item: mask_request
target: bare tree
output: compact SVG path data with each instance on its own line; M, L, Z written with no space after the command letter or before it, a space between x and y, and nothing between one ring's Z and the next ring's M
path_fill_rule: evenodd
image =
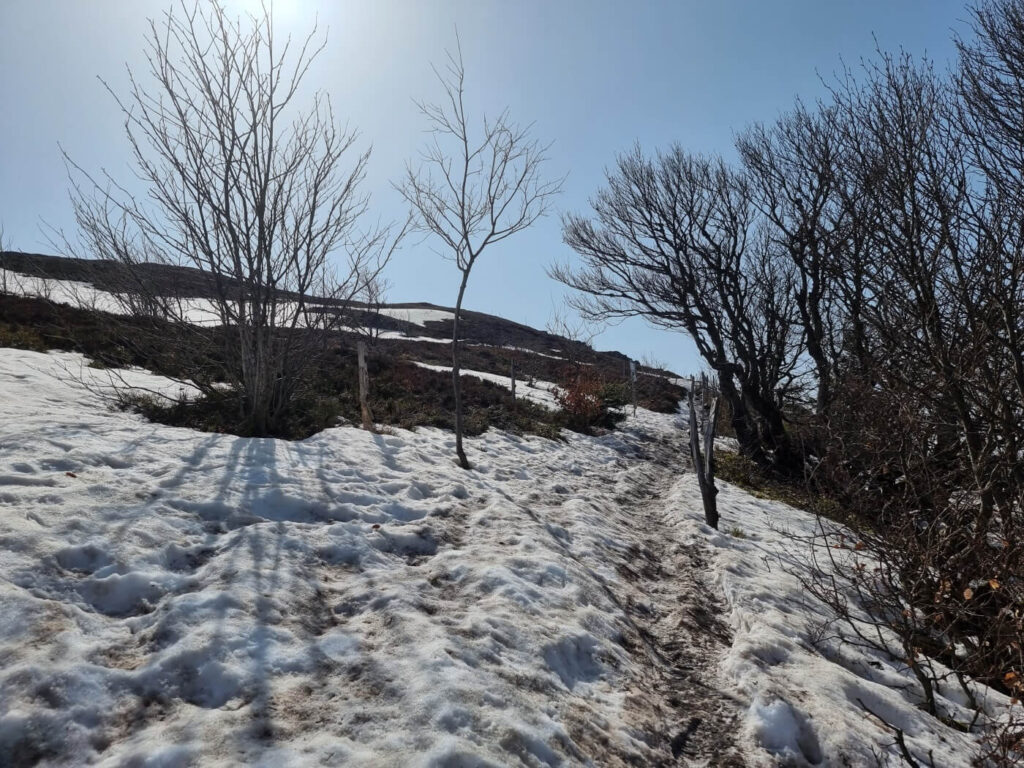
M600 324L579 315L571 315L559 307L554 307L544 328L548 333L566 340L568 344L564 345L563 351L567 364L574 369L578 369L583 362L582 358L593 352L593 341L603 329Z
M782 406L796 389L803 343L798 314L792 296L797 282L792 263L783 258L760 218L747 179L721 161L689 155L677 146L650 159L638 148L619 157L616 167L607 174L607 184L593 200L594 218L571 214L563 219L565 241L581 256L583 267L554 266L550 275L580 292L571 303L585 315L597 320L640 315L656 326L688 332L707 364L719 374L719 386L743 452L756 460L781 465L797 464L786 435Z
M360 311L351 313L357 321L352 326L352 330L371 348L375 346L384 329L384 316L383 309L387 302L387 296L392 286L390 281L384 276L379 274L368 280L359 295Z
M841 177L837 170L840 154L840 132L833 114L836 108L823 106L815 113L798 102L795 108L770 126L758 125L741 134L736 143L750 186L752 199L770 226L770 236L780 252L792 262L796 279L794 298L805 334L806 352L813 361L817 383L816 407L819 413L827 411L830 400L837 347L841 346L837 324L835 274L843 252L849 250L852 231L851 207L839 188Z
M327 95L316 91L307 110L298 105L301 84L324 45L315 28L303 39L278 41L269 10L242 19L230 17L221 3L184 3L151 22L146 44L149 79L140 80L129 70L130 88L122 99L107 86L121 110L137 176L146 188L144 197L135 195L104 172L97 180L69 160L73 202L83 249L96 258L116 259L128 267L122 295L130 311L185 326L199 319L225 329L221 336L222 376L237 395L244 428L253 434L273 434L333 329L343 322L347 305L382 269L399 239L388 227L359 230L368 200L357 192L370 154L355 152L356 132L338 131ZM151 273L137 269L145 263L193 267L207 279L207 296L182 296L169 283L154 284ZM194 383L207 394L216 393L215 382L197 370Z
M479 132L472 132L464 101L465 74L460 45L450 54L444 72L434 69L445 95L439 103L418 102L418 107L427 121L432 138L422 152L420 165L408 164L404 178L396 187L410 205L418 228L440 242L442 255L454 261L461 274L452 333L452 370L455 407L456 454L462 468L471 468L463 449L463 411L460 377L460 317L463 299L471 270L485 249L525 229L547 211L551 198L561 190L562 180L545 181L541 171L549 147L531 138L531 127L514 124L506 110L493 119L483 118Z

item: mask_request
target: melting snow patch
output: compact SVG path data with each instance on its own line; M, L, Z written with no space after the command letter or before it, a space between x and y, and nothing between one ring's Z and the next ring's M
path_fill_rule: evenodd
M465 443L478 468L470 473L455 466L451 433L427 428L382 436L351 428L333 428L302 442L248 439L148 424L138 416L113 410L66 374L84 368L82 356L0 349L0 751L0 760L18 764L179 765L202 764L416 766L639 764L667 763L692 735L686 721L718 711L721 732L739 716L745 756L750 765L870 765L873 749L897 765L891 735L864 713L859 701L905 730L910 749L953 768L968 767L977 741L918 710L905 669L847 645L831 647L814 640L824 614L779 559L795 563L799 544L780 531L813 532L812 517L724 485L718 499L724 527L740 526L745 539L711 531L701 523L700 495L688 474L660 496L686 443L673 418L640 410L617 432L598 438L566 433L562 442L490 431ZM664 662L638 624L659 619L668 632L699 636L700 615L683 611L701 596L674 592L662 576L688 551L707 563L707 590L723 594L733 631L709 643L710 669L676 669L652 685L651 670ZM692 674L704 682L678 707L667 697ZM176 384L141 371L129 371L129 381L172 391ZM940 704L960 719L962 703L950 695ZM701 710L701 695L723 708Z
M790 764L805 764L818 765L822 760L822 753L815 734L803 717L794 711L786 701L778 698L767 703L757 696L750 706L749 717L753 736L759 744L771 753L785 760Z
M450 311L422 308L409 308L386 307L379 309L380 313L424 328L426 322L441 322L454 319L454 314Z

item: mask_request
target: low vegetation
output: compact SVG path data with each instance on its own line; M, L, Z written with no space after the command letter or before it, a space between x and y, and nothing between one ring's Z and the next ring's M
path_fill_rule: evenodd
M240 407L239 396L222 382L216 330L195 328L148 319L111 315L28 297L2 296L0 300L0 346L42 351L57 349L83 353L93 368L140 367L187 382L197 371L213 385L201 396L170 401L150 394L127 391L118 395L118 407L134 410L156 422L213 432L252 435L251 424ZM448 344L378 339L369 355L370 407L380 426L454 428L454 398L449 374L424 368L415 362L444 362ZM507 388L469 376L463 376L466 435L478 435L492 427L518 433L557 439L562 428L586 432L612 428L624 415L627 388L616 363L595 359L600 385L596 411L585 415L548 409L520 396L515 401ZM358 377L354 334L337 332L329 351L311 367L272 435L297 440L341 423L359 423ZM467 345L463 354L467 369L507 375L509 350L482 344ZM517 363L522 377L568 382L564 363L554 358L519 352ZM645 387L639 404L664 412L674 411L682 392L662 377ZM153 345L149 340L163 337L167 344Z
M805 482L772 473L749 458L737 452L717 449L715 453L716 473L718 479L731 483L747 491L756 497L784 503L793 507L838 520L842 517L842 509L836 501L809 488Z

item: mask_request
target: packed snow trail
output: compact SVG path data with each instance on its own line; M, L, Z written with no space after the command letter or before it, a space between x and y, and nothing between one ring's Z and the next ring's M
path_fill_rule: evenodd
M80 356L0 350L0 615L0 752L11 764L309 765L619 765L724 764L736 709L715 679L714 654L727 643L695 550L680 543L656 498L677 471L679 434L671 418L645 413L624 429L598 439L569 434L565 443L492 431L469 443L475 469L465 473L452 462L452 435L433 429L377 435L341 427L301 442L237 438L166 427L106 408L98 396L69 379L69 370L97 382L103 374L83 367ZM143 372L127 372L127 379L150 389L175 386Z

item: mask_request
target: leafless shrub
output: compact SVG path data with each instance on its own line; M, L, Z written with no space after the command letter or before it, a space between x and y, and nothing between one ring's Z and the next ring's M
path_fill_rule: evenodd
M588 353L593 351L593 342L602 330L601 324L592 321L585 317L574 315L559 307L553 307L544 329L550 334L563 338L569 342L562 350L568 365L574 369L580 367Z
M125 265L125 284L116 292L126 312L181 325L198 323L223 327L222 368L212 377L198 370L192 380L200 390L213 395L219 377L238 393L241 413L253 434L273 433L303 382L304 371L320 356L351 302L380 272L401 237L386 226L363 231L359 224L368 202L358 192L369 154L355 152L356 133L337 130L328 98L317 91L305 112L296 105L301 83L324 44L314 28L304 39L278 41L269 12L234 20L220 3L182 5L150 23L146 49L150 78L144 81L129 72L131 85L125 98L112 93L122 112L137 175L147 188L146 197L136 197L106 173L95 179L68 159L74 209L80 233L79 249L97 258L115 259ZM187 295L167 280L155 285L151 273L138 268L147 263L192 267L208 280L201 296Z

